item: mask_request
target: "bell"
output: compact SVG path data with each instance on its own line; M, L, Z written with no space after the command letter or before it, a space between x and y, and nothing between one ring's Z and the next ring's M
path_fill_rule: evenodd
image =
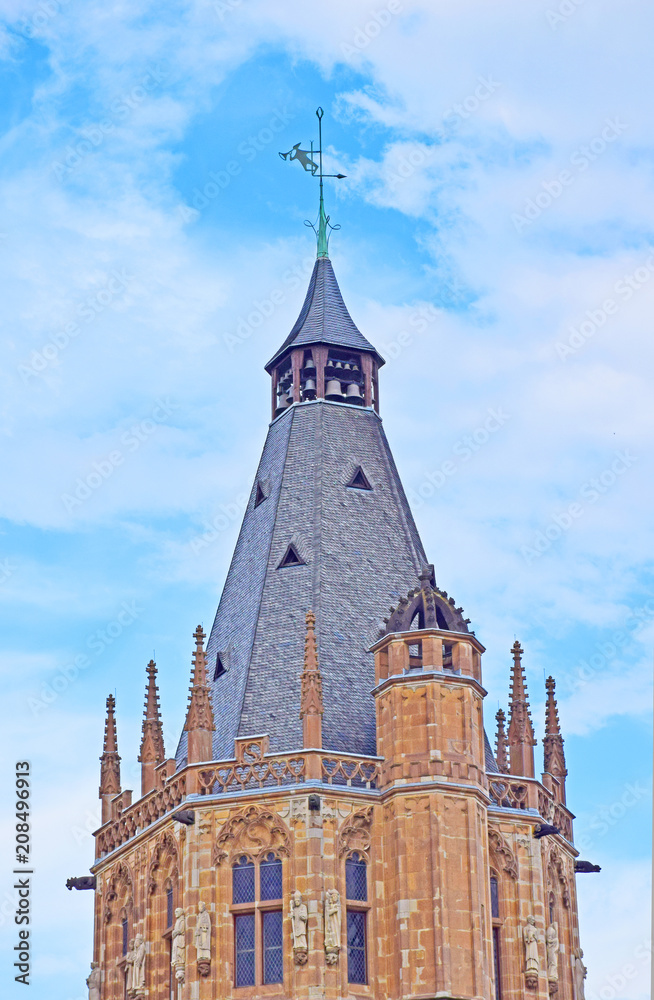
M310 370L315 372L316 368L315 364L312 358L313 357L309 357L306 362L304 366L305 371L310 371Z
M306 392L311 391L316 391L316 381L312 378L308 378L305 383L304 388Z
M325 397L327 400L342 401L343 395L340 381L336 379L332 379L327 382Z
M334 367L337 368L343 368L343 366L342 362L338 361L337 361Z
M287 404L290 405L293 403L293 385L290 385L287 391L286 396Z
M347 385L346 394L346 398L349 399L361 400L362 399L359 385L356 383L351 383Z

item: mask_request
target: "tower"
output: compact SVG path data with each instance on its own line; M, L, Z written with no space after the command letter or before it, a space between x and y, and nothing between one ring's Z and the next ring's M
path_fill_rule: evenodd
M272 383L272 418L207 646L202 628L196 628L188 709L174 760L164 760L154 662L149 664L141 756L143 793L136 802L120 790L113 699L108 699L101 783L103 810L92 871L97 883L94 958L102 972L102 1000L195 1000L256 998L414 1000L436 998L499 1000L576 1000L580 957L572 821L564 795L565 764L553 685L549 680L543 781L535 779L533 732L520 644L514 643L508 734L499 710L496 759L484 729L483 645L427 560L382 427L378 381L383 359L354 323L344 303L328 253L321 150L301 150L299 142L288 154L321 180L316 262L299 318L266 368Z

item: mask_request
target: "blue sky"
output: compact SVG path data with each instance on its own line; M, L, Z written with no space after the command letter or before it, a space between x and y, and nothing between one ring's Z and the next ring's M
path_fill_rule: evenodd
M323 105L327 163L348 175L326 195L334 223L332 259L354 321L388 360L380 387L384 424L439 583L463 605L483 643L488 728L499 703L506 706L511 645L517 635L523 646L535 724L542 735L544 673L556 675L577 836L602 875L580 877L581 937L589 969L587 997L647 997L648 970L637 948L649 935L652 601L651 402L654 212L652 206L652 107L647 76L653 13L642 0L592 0L578 6L546 0L405 2L387 5L338 0L326 5L250 0L106 3L93 0L3 0L0 34L0 215L3 487L0 505L0 590L2 599L3 760L26 756L33 762L36 862L34 995L59 1000L82 998L91 952L90 898L62 887L91 862L105 697L116 691L124 783L134 789L146 663L156 653L169 751L183 724L194 626L212 621L269 419L269 384L263 366L285 337L300 308L314 252L313 236L302 224L317 212L315 182L276 154L315 136L315 108ZM10 880L0 886L0 941L6 961L12 946ZM99 466L106 475L81 503L67 499ZM212 523L218 525L210 544L197 545ZM614 986L628 964L636 971Z

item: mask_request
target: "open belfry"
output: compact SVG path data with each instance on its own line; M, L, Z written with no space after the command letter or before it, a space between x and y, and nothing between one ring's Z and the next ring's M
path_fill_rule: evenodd
M321 142L318 149L286 153L320 181L318 254L298 320L266 368L272 380L272 419L212 629L194 631L187 715L174 757L164 750L155 662L147 664L139 797L121 786L114 698L108 697L99 794L103 808L90 881L95 887L94 960L88 982L90 1000L250 1000L255 997L399 1000L451 998L583 1000L585 971L579 937L575 872L591 867L578 861L565 794L566 767L552 678L547 679L544 754L540 778L520 642L511 649L509 716L498 710L495 753L484 731L483 646L455 601L438 583L423 548L382 427L379 388L380 354L354 323L345 305L328 254L329 221L324 211Z

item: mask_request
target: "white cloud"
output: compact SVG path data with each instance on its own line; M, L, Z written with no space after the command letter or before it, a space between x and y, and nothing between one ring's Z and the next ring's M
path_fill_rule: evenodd
M651 868L645 861L621 862L612 861L604 866L600 875L583 876L578 879L580 922L582 930L581 942L584 952L584 961L589 970L586 987L587 1000L646 1000L650 994L651 941L649 912L650 902Z

